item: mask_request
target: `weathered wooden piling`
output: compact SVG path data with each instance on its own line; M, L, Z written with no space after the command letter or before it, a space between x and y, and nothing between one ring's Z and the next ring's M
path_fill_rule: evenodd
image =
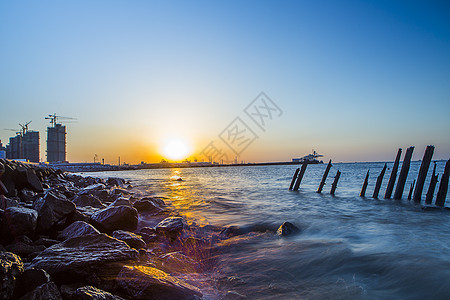
M414 180L411 184L409 192L407 199L407 200L411 200L412 195L416 181L415 178Z
M436 163L435 161L432 175L429 186L426 196L425 204L431 204L434 194L435 189L438 179L438 175L434 174L436 173Z
M297 180L295 184L293 189L294 191L298 191L299 187L305 172L306 171L307 163L303 162L305 163L303 163L298 175Z
M410 162L412 157L412 154L414 149L413 145L407 149L400 173L395 192L394 193L394 197L392 198L399 200L402 198L403 193L405 184L409 170L410 166Z
M330 160L323 175L322 179L318 188L317 193L321 193L326 181L326 179L330 170L330 169L332 165L331 160Z
M360 197L365 197L365 193L367 188L368 183L369 173L370 170L368 170L366 174L364 182L360 193Z
M445 167L444 172L441 178L441 182L438 191L435 204L438 206L444 206L448 188L450 169L450 158L446 163Z
M298 174L300 170L300 168L297 168L293 176L291 183L289 187L289 191L290 189L291 191L297 178Z
M387 166L387 164L385 164L380 174L377 178L376 184L375 187L373 194L373 198L377 199L378 197L379 191L381 187L382 181L384 177Z
M335 194L335 191L337 187L337 184L341 174L342 173L338 170L333 182L332 185L331 189L330 194L333 195Z
M391 197L397 175L399 164L400 159L402 151L401 147L400 149L399 147L397 154L391 173L389 181L386 189L385 196L387 199Z
M417 203L421 202L421 198L424 184L428 171L434 151L434 146L430 145L426 147L426 148L422 161L416 183L416 185L413 196L413 201Z

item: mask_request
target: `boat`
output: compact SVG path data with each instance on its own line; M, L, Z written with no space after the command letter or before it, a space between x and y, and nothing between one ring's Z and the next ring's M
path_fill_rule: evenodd
M323 155L319 154L314 150L312 150L313 152L300 158L294 158L293 157L292 162L297 163L317 164L323 163L323 161L321 159L320 161L316 158L323 157Z

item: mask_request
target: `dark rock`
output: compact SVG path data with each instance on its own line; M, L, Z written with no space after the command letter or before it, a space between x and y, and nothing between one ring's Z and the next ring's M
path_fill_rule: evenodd
M133 193L123 188L116 187L111 190L111 194L122 195L130 195Z
M87 223L82 221L78 221L73 223L69 226L64 229L59 235L59 236L62 240L66 240L72 238L89 234L100 234L100 232L90 224Z
M7 188L1 180L0 181L0 195L8 195L9 193L8 189Z
M124 299L120 297L92 286L85 286L77 289L73 296L72 295L72 300L117 300Z
M101 201L97 197L93 196L90 194L82 194L84 195L79 195L75 197L72 201L77 207L82 207L89 206L97 208L103 208L104 206Z
M196 299L196 297L202 297L202 294L199 289L156 268L145 266L124 266L116 279L118 287L133 299Z
M63 299L72 300L75 295L77 289L81 287L85 286L85 284L80 282L77 283L63 284L60 286L60 291L63 298Z
M158 213L162 211L163 209L154 201L147 198L148 199L139 200L134 203L133 206L135 208L140 212L147 212Z
M5 249L18 255L22 258L27 258L30 254L37 253L41 252L46 249L46 247L42 245L37 245L39 246L27 244L22 242L15 242L15 243L5 246Z
M23 271L23 264L20 258L16 255L10 252L0 252L0 299L9 299L12 297L17 281L17 279Z
M99 211L95 212L91 217L92 222L96 227L102 231L109 232L116 230L129 230L131 231L136 229L138 221L138 214L137 210L131 207L125 206L119 206L115 207L109 207Z
M43 284L50 282L50 276L45 270L41 269L30 268L25 270L22 274L19 279L19 282L18 289L15 290L18 291L19 295L23 295L33 290Z
M123 179L114 177L109 177L107 180L107 184L110 186L114 186L123 187L121 188L125 187L125 181Z
M126 231L120 230L118 230L113 232L112 236L117 239L121 240L125 242L132 248L138 249L145 248L146 244L139 235Z
M299 232L301 230L290 222L284 222L278 229L276 233L277 235L282 236L286 236L294 234Z
M109 205L110 207L119 206L127 206L132 207L132 205L130 201L128 199L120 197L121 198L116 199L114 202Z
M42 236L32 243L32 244L37 246L42 245L46 247L49 247L59 243L60 241L48 238L49 237L42 237Z
M35 199L36 194L32 190L25 188L21 190L20 189L19 195L19 199L20 197L21 201L26 203L29 202L33 202Z
M247 231L237 226L231 226L227 227L220 232L220 236L222 237L226 237L227 238L235 236L240 235L247 233Z
M57 223L67 216L73 213L76 209L75 204L70 201L63 195L54 191L48 193L42 198L38 200L34 203L34 207L38 213L39 217L38 219L37 230L39 232L44 232L48 230L52 227Z
M32 209L17 207L8 207L4 213L3 227L5 234L12 238L17 237L21 235L27 235L32 236L34 235L37 224L38 213Z
M102 201L106 201L110 199L110 197L109 190L103 189L105 190L98 190L92 191L92 195L98 198Z
M222 299L225 300L233 300L248 299L248 297L244 295L240 294L235 291L227 291L227 292Z
M160 257L162 260L162 268L170 273L191 273L196 272L196 267L197 263L189 257L179 252L170 252L172 253L165 254Z
M79 192L78 191L78 195L90 194L91 193L94 191L101 190L103 190L107 187L103 184L99 183L95 184L92 184L84 188Z
M17 191L16 186L14 180L14 172L13 168L9 165L5 165L5 172L2 177L1 180L5 187L8 192L8 194L6 194L6 196L11 197L17 196Z
M158 234L162 234L166 236L166 237L175 238L180 235L183 230L184 226L184 222L182 218L183 217L169 217L167 218L166 218L156 225L156 231Z
M24 295L20 300L62 300L61 294L60 293L55 283L50 281L50 282L41 285L36 288L32 291Z
M89 221L91 216L96 212L100 210L98 209L93 207L87 206L84 207L77 207L76 212L83 214L84 216L79 216L79 218L82 218L78 220L83 220L87 222ZM85 216L87 217L87 220L85 220Z
M143 201L148 200L156 204L160 207L162 208L166 206L165 202L162 199L154 197L145 197L141 199Z
M2 209L4 210L9 207L16 207L18 206L18 202L17 200L8 198L2 195L0 195L0 209Z
M38 177L34 171L34 170L21 167L19 167L16 171L15 184L17 188L18 189L29 188L34 191L37 192L43 192L43 188L41 183Z
M132 249L124 242L113 238L105 234L91 234L73 238L48 248L38 255L31 263L31 267L44 269L54 278L62 282L73 282L77 279L85 279L85 277L96 269L104 267L107 264L114 262L121 262L135 259L139 253L136 250Z

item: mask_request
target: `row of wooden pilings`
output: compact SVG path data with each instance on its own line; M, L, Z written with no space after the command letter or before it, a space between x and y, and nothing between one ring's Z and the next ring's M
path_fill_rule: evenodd
M394 191L394 187L398 171L402 149L398 149L397 155L394 163L385 193L384 198L390 199L393 191L394 192L393 199L399 200L402 198L407 177L409 172L412 155L415 147L409 147L406 152L398 178L396 189ZM411 184L408 196L408 200L412 200L416 203L420 203L422 199L422 195L425 182L435 147L430 145L426 149L422 160L417 179ZM441 177L439 188L436 196L435 205L442 207L444 206L448 188L450 171L450 159L445 164L444 172ZM435 190L438 180L439 174L436 174L436 163L434 163L433 171L425 200L425 204L432 204ZM292 179L289 190L299 191L298 190L307 166L307 163L303 163L301 168L297 168ZM378 198L382 182L388 165L386 163L377 178L372 198ZM316 193L321 193L332 164L330 159ZM368 184L370 170L368 170L360 193L360 197L365 197L366 191ZM334 195L341 172L338 170L331 187L330 194Z

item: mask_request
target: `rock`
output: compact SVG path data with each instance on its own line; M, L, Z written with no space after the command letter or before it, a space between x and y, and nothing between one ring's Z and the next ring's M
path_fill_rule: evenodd
M73 282L77 279L85 279L90 273L106 264L131 260L137 258L138 252L130 247L124 242L113 238L105 234L90 234L69 239L63 242L46 249L32 260L31 267L44 269L54 278L62 282Z
M59 243L60 241L48 238L49 237L42 237L42 236L32 243L32 244L37 246L42 245L46 247L49 247Z
M72 297L73 300L117 300L124 299L120 297L92 286L86 286L78 288Z
M2 177L1 176L1 180L5 187L8 192L8 193L5 195L9 197L13 197L17 195L16 184L15 186L14 179L14 172L13 168L9 165L5 165L5 171Z
M0 299L9 299L12 297L17 281L17 279L23 271L23 264L20 258L16 255L10 252L0 252Z
M132 205L130 201L128 199L120 197L121 198L116 199L114 202L109 205L110 207L119 206L127 206L132 207Z
M284 222L278 229L276 233L277 235L282 236L286 236L294 234L299 232L301 230L290 222Z
M154 197L145 197L141 199L143 201L148 200L156 204L160 207L161 207L161 208L166 206L165 202L162 199Z
M78 283L62 284L60 287L60 291L63 298L63 299L72 300L75 295L77 289L86 285L78 281Z
M92 184L84 188L79 192L78 191L78 195L90 194L91 193L94 191L101 190L105 189L106 187L105 185L101 183L96 183L98 184Z
M97 197L93 196L90 194L82 194L84 195L79 195L75 197L72 201L77 207L82 207L89 206L97 208L103 208L104 206L101 201Z
M45 270L41 269L30 268L25 270L22 274L19 279L18 291L19 295L23 295L33 290L43 284L50 282L50 276Z
M112 236L117 239L121 240L128 244L131 248L139 249L147 247L146 246L146 244L139 235L127 231L119 230L118 230L113 232Z
M114 186L123 187L121 188L125 187L125 181L123 179L115 177L109 177L107 180L107 184L110 186Z
M187 283L153 267L143 266L124 266L120 273L118 275L116 280L118 287L133 299L194 299L197 297L202 297L202 294L198 288Z
M225 300L235 300L244 299L248 299L248 297L244 295L240 294L235 291L227 291L227 292L222 299Z
M166 236L166 237L175 238L179 236L183 230L184 226L184 222L182 218L183 217L169 217L167 218L166 218L156 225L156 231L158 234L162 234Z
M55 283L50 281L50 282L41 285L36 288L32 291L24 295L20 300L62 300L61 294L60 293Z
M30 254L37 253L41 252L46 249L46 247L42 245L32 245L21 242L15 242L15 243L5 246L5 249L18 255L22 258L27 258Z
M67 216L73 213L76 209L75 204L70 201L63 195L54 191L48 193L42 198L41 198L34 203L34 209L38 212L39 218L38 217L37 232L44 232L50 229L57 223Z
M134 203L133 206L135 208L140 212L147 212L158 213L162 211L163 210L156 202L156 201L151 200L148 198L140 200L139 200Z
M192 273L196 272L196 265L197 265L195 261L189 257L179 252L173 252L160 256L162 260L162 268L170 273L174 272L179 273Z
M73 223L67 227L59 234L59 238L63 239L61 240L66 240L72 238L89 234L100 234L100 232L94 227L90 224L87 223L83 221L78 221Z
M8 195L9 193L8 189L7 188L1 180L0 181L0 195Z
M130 195L133 193L123 188L116 187L111 190L111 194L122 195Z
M110 197L109 190L103 189L105 190L96 190L91 193L94 196L98 198L102 201L106 201L110 199Z
M8 198L2 195L0 195L0 209L2 209L4 210L9 207L16 207L18 206L18 202L17 200Z
M13 238L21 235L25 235L32 236L34 235L37 224L38 213L32 209L17 207L8 207L4 213L3 227L5 231L5 235Z
M36 192L43 192L43 188L41 183L39 179L34 170L21 167L18 167L16 170L15 184L17 189L29 188L30 189Z
M32 190L25 188L19 191L19 197L21 200L21 201L26 203L29 202L33 202L35 199L36 194Z
M137 210L131 207L125 206L118 206L116 207L109 207L99 211L95 212L91 217L93 224L102 231L109 232L116 230L129 230L131 231L136 229L138 221L138 214Z

